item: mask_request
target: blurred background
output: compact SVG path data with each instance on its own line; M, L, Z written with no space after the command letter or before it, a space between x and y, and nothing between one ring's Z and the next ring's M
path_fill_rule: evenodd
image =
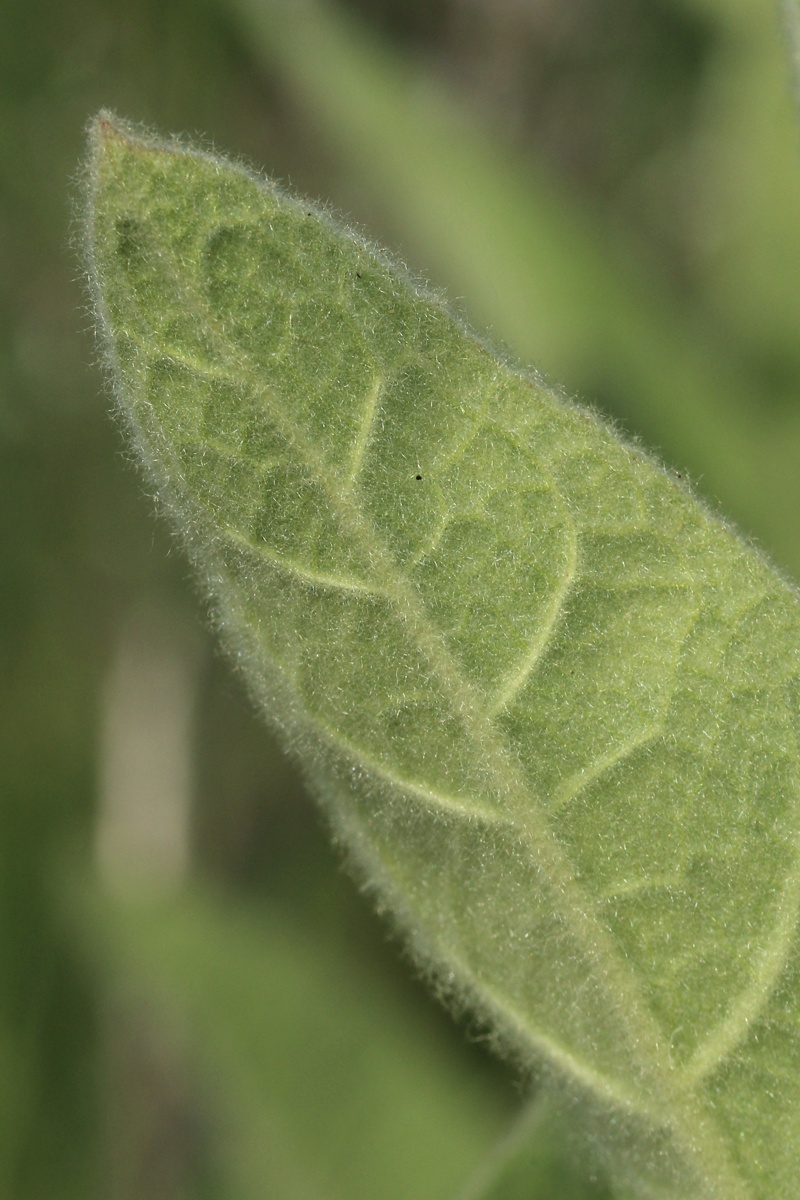
M0 8L0 1073L0 1195L16 1200L249 1200L397 1200L453 1197L514 1117L527 1085L492 1061L480 1032L441 1013L348 875L297 775L250 711L242 686L208 634L187 566L157 515L111 415L81 281L81 161L86 122L101 107L237 155L339 211L447 293L475 326L652 447L796 577L800 571L800 171L788 52L777 5L761 0L185 0L4 0Z

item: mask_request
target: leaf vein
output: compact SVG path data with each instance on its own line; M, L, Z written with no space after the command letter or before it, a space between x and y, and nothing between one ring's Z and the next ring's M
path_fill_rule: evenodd
M554 591L550 604L539 629L531 642L521 663L506 674L487 705L487 715L491 718L497 716L506 709L532 676L554 641L557 628L569 595L576 581L578 562L578 542L576 529L573 521L567 516L569 534L566 565L558 585Z
M268 561L274 567L297 577L300 581L313 587L351 592L374 597L386 597L385 591L377 586L371 586L354 577L339 576L316 570L289 558L280 555L271 550L265 543L255 541L229 525L220 526L224 531L224 536Z
M374 378L368 392L360 426L354 442L347 483L350 488L354 487L357 483L375 426L386 381L384 376L378 373Z
M328 742L334 750L342 752L353 759L353 770L359 772L363 771L378 778L396 789L422 800L428 808L468 820L478 820L486 824L511 826L512 822L508 816L500 811L475 802L467 803L462 797L448 794L440 790L404 777L390 767L365 753L363 748L316 718L309 718L316 732Z
M567 778L557 791L550 813L554 814L574 801L584 791L609 771L639 750L657 739L663 732L663 725L659 722L645 728L641 732L607 753L598 758L588 766L577 771Z
M721 1065L749 1035L750 1029L767 1004L787 963L797 929L800 912L800 863L796 863L793 875L781 894L778 904L778 916L766 945L759 955L758 968L750 982L738 996L724 1018L697 1049L681 1073L684 1081L695 1088L717 1070Z

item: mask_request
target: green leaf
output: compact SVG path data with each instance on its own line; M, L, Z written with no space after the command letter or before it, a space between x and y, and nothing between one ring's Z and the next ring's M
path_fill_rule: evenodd
M498 359L429 295L362 240L238 166L134 132L102 114L92 129L89 245L97 308L119 397L139 449L207 581L223 631L267 714L305 766L357 868L398 920L443 993L475 1010L512 1054L545 1070L605 1152L620 1196L788 1197L794 1194L800 1144L797 1019L799 605L794 590L675 479L590 414L546 390L536 378Z
M464 1065L441 1051L431 1025L420 1021L376 969L365 969L345 943L320 946L307 928L273 910L245 907L205 888L157 901L124 902L74 884L65 888L65 898L92 965L102 970L105 986L139 1010L160 1012L189 1044L217 1127L216 1147L229 1200L395 1200L447 1198L490 1146L504 1116L504 1106L490 1101Z
M737 355L744 336L725 354L700 334L711 324L649 261L643 270L641 247L627 230L588 208L556 178L546 160L512 153L505 137L480 120L419 58L407 61L354 19L349 7L321 0L225 0L255 58L280 85L341 166L376 203L406 245L468 304L473 320L492 329L515 351L584 395L609 394L631 423L703 482L706 494L722 501L747 527L771 539L786 565L798 562L794 498L786 499L791 474L774 470L774 450L767 442L776 382L770 377L768 396L759 395L751 364ZM766 105L770 135L764 151L764 123L756 125L761 156L755 165L742 153L738 177L725 174L722 199L708 208L715 218L740 200L743 180L770 188L770 219L754 222L754 233L779 241L786 224L774 228L776 210L796 212L795 191L773 184L774 166L793 156L793 148L780 146L785 128ZM733 128L713 129L702 143L704 192L714 183L707 175L708 144L739 148L745 121ZM758 295L759 325L777 304L755 288L751 272L733 278L731 292L741 298ZM759 281L776 280L774 256L767 254L756 273ZM793 322L796 306L783 299L780 324ZM779 263L782 276L795 259L784 247ZM744 66L737 60L734 78L739 96ZM748 30L747 49L754 48L754 30ZM767 72L771 97L776 76ZM757 96L766 93L763 72Z

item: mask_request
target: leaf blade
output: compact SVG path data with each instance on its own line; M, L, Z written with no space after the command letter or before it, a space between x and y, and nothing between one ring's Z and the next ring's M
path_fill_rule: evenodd
M738 1052L785 967L800 898L796 851L798 622L797 597L763 561L701 507L680 483L593 418L494 356L432 297L363 242L246 172L178 145L144 139L102 117L96 128L92 241L100 311L115 361L118 384L146 461L165 484L259 699L299 752L359 863L409 931L422 958L473 1004L524 1058L538 1051L637 1131L627 1139L661 1146L648 1160L655 1175L674 1172L674 1194L758 1196L719 1123L708 1081Z

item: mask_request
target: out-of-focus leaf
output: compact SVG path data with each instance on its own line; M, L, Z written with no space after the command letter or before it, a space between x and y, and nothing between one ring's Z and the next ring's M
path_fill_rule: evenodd
M707 70L687 153L694 159L694 240L699 249L695 283L710 313L716 315L743 352L766 376L768 390L778 399L795 401L800 383L800 289L797 278L797 263L800 259L800 145L791 87L791 45L787 46L777 3L753 3L740 0L691 0L698 11L715 23L719 33ZM798 10L794 3L785 7L786 28L797 31Z
M405 1200L409 1197L446 1200L488 1152L506 1116L506 1108L439 1045L436 1028L423 1022L395 991L342 944L322 945L302 926L268 911L197 890L169 900L141 903L82 896L79 911L84 936L108 986L161 1012L194 1048L211 1110L218 1120L218 1155L230 1200Z

